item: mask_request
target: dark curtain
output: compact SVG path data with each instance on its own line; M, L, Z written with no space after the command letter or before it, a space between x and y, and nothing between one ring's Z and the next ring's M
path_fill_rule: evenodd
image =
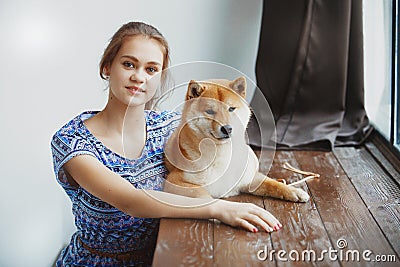
M357 145L363 142L371 130L364 106L363 55L362 0L264 0L262 21L256 67L257 85L262 92L256 91L251 104L258 119L252 119L249 128L249 143L254 146L261 146L260 139L256 134L257 120L259 124L263 123L263 111L265 104L257 94L262 93L269 103L276 126L276 144L278 149L312 149L331 150L334 146Z

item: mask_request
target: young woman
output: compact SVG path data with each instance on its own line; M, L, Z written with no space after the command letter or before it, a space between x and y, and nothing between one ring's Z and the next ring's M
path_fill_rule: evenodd
M229 225L242 227L255 233L258 226L269 232L282 226L277 219L267 211L252 204L240 203L218 200L206 205L206 200L185 197L171 194L161 191L166 172L163 162L163 148L166 141L179 122L179 114L168 111L159 112L147 110L153 100L162 92L161 88L166 79L169 60L169 49L165 38L152 26L138 22L131 22L122 26L114 35L104 53L100 65L100 77L108 81L109 87L108 102L103 110L85 112L73 119L56 132L51 142L56 178L71 200L77 230L73 235L70 243L62 252L57 262L57 266L120 266L151 265L157 234L159 218L173 217L178 218L198 218L202 219L215 218ZM184 206L193 205L193 208L179 208L179 202ZM165 203L176 203L171 205Z

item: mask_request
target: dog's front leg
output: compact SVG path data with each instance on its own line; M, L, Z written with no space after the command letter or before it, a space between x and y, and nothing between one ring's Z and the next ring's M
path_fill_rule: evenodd
M257 172L254 181L260 181L260 185L255 190L247 193L262 196L268 196L276 198L283 199L295 202L307 202L310 198L308 194L302 189L287 185L270 178L258 172Z

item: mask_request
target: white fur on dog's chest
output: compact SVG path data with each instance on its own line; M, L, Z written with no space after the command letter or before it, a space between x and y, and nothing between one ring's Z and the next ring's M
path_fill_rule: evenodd
M258 168L258 160L254 161L255 157L254 153L247 145L243 144L244 145L236 146L235 151L232 151L232 145L222 146L216 151L214 159L208 168L204 169L203 171L190 173L189 171L184 174L186 181L204 186L213 198L227 197L237 195L245 188L249 186Z
M215 181L219 177L224 174L230 163L231 157L226 155L231 155L232 153L231 149L226 146L223 146L218 149L216 149L215 153L208 153L213 149L209 147L209 151L206 153L211 157L206 158L199 162L197 166L193 165L193 170L200 169L204 169L200 171L192 171L184 173L185 180L192 183L202 185L202 186L207 185ZM203 166L207 166L207 168L203 168Z

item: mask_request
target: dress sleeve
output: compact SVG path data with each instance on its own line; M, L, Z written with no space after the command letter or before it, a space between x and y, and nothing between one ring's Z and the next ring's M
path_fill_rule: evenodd
M67 130L62 128L53 135L51 143L51 146L53 161L54 172L58 182L64 187L69 186L68 181L62 168L64 164L72 158L79 155L91 155L96 157L95 148L94 150L93 145L88 142L87 139L71 129Z

